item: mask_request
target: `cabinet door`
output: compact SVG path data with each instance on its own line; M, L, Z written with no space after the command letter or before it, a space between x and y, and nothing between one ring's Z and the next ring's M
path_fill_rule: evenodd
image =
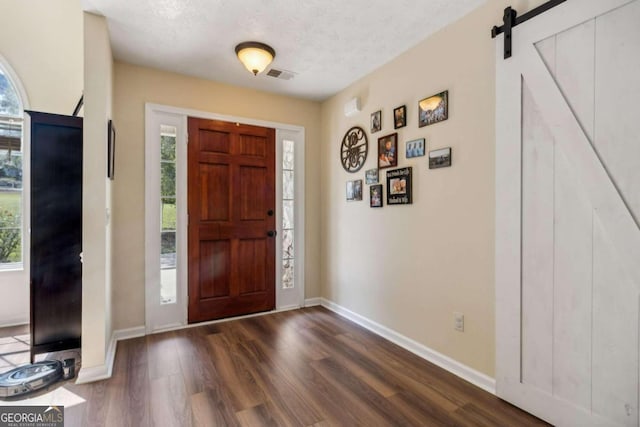
M37 353L79 347L81 332L82 269L80 257L82 249L82 118L30 112L31 122L31 306L32 353Z

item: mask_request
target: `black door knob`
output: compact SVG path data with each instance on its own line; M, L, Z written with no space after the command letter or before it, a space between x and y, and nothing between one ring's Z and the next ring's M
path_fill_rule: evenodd
M270 209L271 210L268 210L267 214L268 216L272 216L274 215L274 211Z
M271 230L267 232L267 236L269 237L273 237L277 235L277 231L273 230Z

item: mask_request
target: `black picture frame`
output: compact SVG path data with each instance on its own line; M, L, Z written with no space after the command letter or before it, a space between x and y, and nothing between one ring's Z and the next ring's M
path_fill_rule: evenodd
M402 106L396 108L395 107L393 111L394 125L394 129L398 129L406 126L406 105L402 105Z
M448 90L447 90L423 99L418 102L418 119L419 127L422 127L438 123L448 119L448 111L449 107L448 96Z
M383 207L383 184L370 185L370 208L379 208Z
M412 166L403 168L387 171L386 175L387 183L387 205L391 205L412 204Z
M444 148L433 150L429 152L429 169L436 169L440 168L449 167L452 165L452 152L451 147Z
M379 110L371 114L370 127L370 131L372 134L382 130L382 125L381 110Z
M398 156L398 133L394 133L382 137L378 139L378 169L383 169L397 166Z
M115 154L116 132L115 127L112 120L108 120L108 133L107 156L107 176L110 180L114 180L115 164Z

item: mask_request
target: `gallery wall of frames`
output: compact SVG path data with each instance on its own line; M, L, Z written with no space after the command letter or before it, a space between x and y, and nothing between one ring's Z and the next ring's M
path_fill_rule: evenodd
M412 181L414 174L420 174L422 169L431 170L452 166L452 149L430 139L426 128L423 137L406 140L402 139L403 128L407 127L407 114L411 112L411 107L401 105L393 109L393 120L394 132L375 138L374 133L383 133L383 112L381 108L370 114L369 135L362 127L354 126L346 132L341 142L340 155L342 166L349 173L360 174L369 154L369 137L375 145L373 152L377 157L377 168L364 170L364 181L360 176L346 182L346 198L347 202L362 201L366 189L362 182L368 187L370 208L383 208L386 194L386 206L413 204ZM449 98L448 89L434 95L424 98L417 102L415 114L418 114L418 128L424 128L448 120L449 112ZM411 166L403 166L402 162L411 159ZM415 159L427 156L425 160L416 164ZM380 177L384 171L385 178ZM432 149L427 152L427 147Z

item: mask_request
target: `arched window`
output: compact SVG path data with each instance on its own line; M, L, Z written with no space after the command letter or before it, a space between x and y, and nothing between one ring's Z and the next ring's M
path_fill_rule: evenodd
M16 85L12 80L9 74L0 61L0 269L21 268L23 259L23 154L23 104Z

